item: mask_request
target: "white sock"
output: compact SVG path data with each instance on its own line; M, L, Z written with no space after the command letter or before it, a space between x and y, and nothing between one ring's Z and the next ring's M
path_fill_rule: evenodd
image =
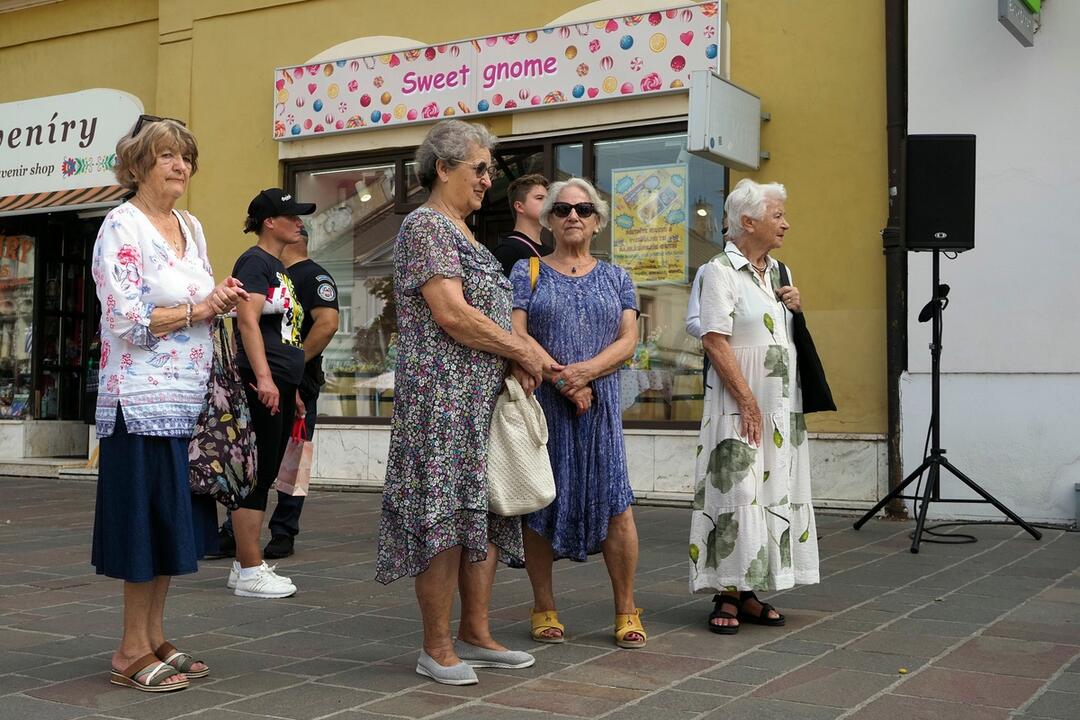
M247 568L239 568L239 578L242 580L249 580L255 578L259 573L261 569L261 565Z

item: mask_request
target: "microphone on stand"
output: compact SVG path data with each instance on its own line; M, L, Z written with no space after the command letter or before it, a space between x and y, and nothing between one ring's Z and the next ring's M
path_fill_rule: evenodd
M918 316L918 322L923 323L928 322L933 318L936 304L941 303L942 310L946 307L948 303L947 297L950 289L949 285L943 283L938 285L938 290L937 297L930 300L921 310Z

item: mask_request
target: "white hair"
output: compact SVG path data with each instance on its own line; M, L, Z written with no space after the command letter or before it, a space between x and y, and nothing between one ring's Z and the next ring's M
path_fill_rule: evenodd
M582 178L572 177L567 180L553 183L548 187L548 194L539 213L539 221L542 226L550 230L551 228L549 221L552 208L562 191L569 187L575 187L586 193L595 208L598 222L597 232L602 231L609 221L609 204L601 198L593 185Z
M728 240L735 241L745 233L741 223L743 217L759 220L763 218L768 200L786 201L787 193L784 185L775 182L762 184L745 177L738 182L726 198L724 207L727 220L725 235Z

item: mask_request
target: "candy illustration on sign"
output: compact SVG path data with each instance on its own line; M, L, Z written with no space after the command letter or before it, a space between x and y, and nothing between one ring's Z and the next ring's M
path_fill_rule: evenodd
M686 92L692 72L714 68L720 51L717 41L721 12L714 1L656 11L489 36L443 44L405 48L368 56L327 61L277 69L274 80L274 138L288 140L320 131L327 133L391 124L406 124L477 112L490 114L562 104L616 100L654 93ZM292 121L285 119L289 109L296 114Z

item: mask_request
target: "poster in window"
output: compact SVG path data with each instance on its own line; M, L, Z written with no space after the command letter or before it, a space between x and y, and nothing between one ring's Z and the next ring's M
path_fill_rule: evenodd
M687 168L685 164L675 164L616 169L612 171L612 261L626 269L635 283L641 285L664 282L687 283L688 258L687 203Z

